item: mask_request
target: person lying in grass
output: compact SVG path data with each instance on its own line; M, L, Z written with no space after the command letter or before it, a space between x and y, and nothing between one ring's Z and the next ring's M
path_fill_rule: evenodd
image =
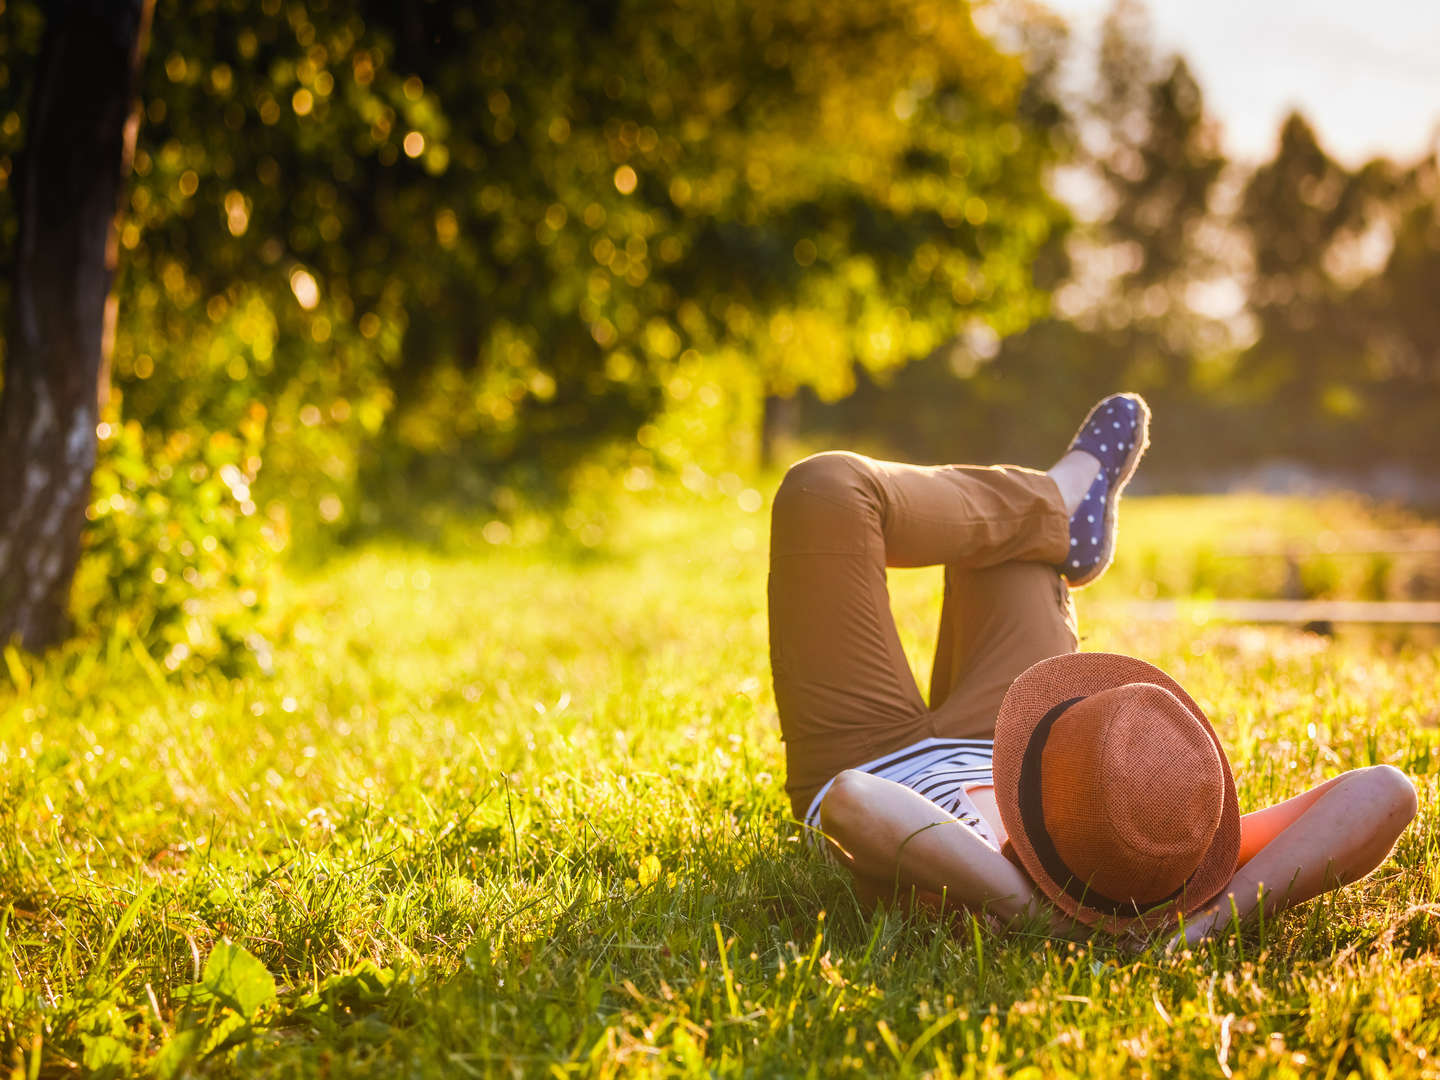
M891 895L899 886L937 904L982 912L1003 922L1039 916L1058 933L1143 933L1184 920L1170 945L1197 942L1230 920L1268 915L1365 876L1381 863L1418 808L1414 787L1401 771L1384 765L1347 772L1289 800L1241 816L1228 758L1203 711L1174 679L1141 659L1079 651L1071 589L1093 583L1113 560L1119 499L1148 443L1149 408L1137 394L1107 396L1092 409L1066 452L1048 473L1007 466L910 466L838 451L813 455L790 468L774 498L768 591L772 672L787 760L787 789L796 817L823 836L867 897ZM913 680L890 611L886 567L945 566L944 597L928 707Z

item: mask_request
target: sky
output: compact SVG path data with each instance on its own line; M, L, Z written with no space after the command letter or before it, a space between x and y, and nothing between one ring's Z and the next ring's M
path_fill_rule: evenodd
M1435 148L1440 127L1440 3L1435 0L1148 0L1158 51L1183 53L1199 79L1210 111L1223 125L1226 150L1237 159L1255 163L1271 156L1281 120L1292 107L1301 107L1329 153L1352 165L1381 154L1409 163ZM1072 25L1081 48L1091 43L1111 0L1044 0L1045 4Z

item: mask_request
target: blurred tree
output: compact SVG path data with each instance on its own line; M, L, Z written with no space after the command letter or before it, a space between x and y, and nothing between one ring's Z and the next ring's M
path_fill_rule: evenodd
M1187 386L1194 354L1218 347L1221 340L1210 320L1192 309L1192 289L1227 269L1220 264L1218 228L1212 202L1227 161L1219 149L1218 127L1205 111L1202 92L1182 57L1159 58L1154 52L1146 10L1135 0L1118 0L1103 23L1097 70L1097 91L1085 113L1091 137L1086 142L1089 158L1102 186L1104 208L1092 226L1078 237L1082 258L1080 287L1091 295L1068 306L1086 325L1122 336L1113 344L1131 359L1123 377L1136 388L1162 392Z
M1365 412L1365 361L1373 328L1355 289L1379 267L1360 239L1376 224L1397 192L1397 171L1379 160L1352 173L1325 153L1309 123L1294 112L1283 122L1275 157L1257 169L1247 183L1238 216L1251 244L1253 263L1250 303L1259 323L1258 338L1241 359L1236 374L1245 396L1276 411L1275 424L1268 437L1287 452L1321 460L1341 460L1355 452L1368 458L1376 448L1355 446L1352 432L1336 446L1339 429Z
M1165 408L1193 399L1196 360L1229 344L1227 329L1193 306L1195 288L1228 272L1225 228L1212 203L1226 166L1214 120L1207 114L1200 88L1182 58L1156 56L1144 7L1121 0L1104 20L1092 87L1069 107L1053 77L1064 43L1043 16L1027 12L1020 28L1033 77L1024 98L1075 146L1067 171L1080 180L1082 219L1068 235L1065 252L1055 252L1036 268L1039 285L1056 290L1056 312L1003 341L963 340L897 375L889 387L870 385L846 412L885 432L888 441L911 456L967 459L973 456L1034 461L1069 436L1075 419L1098 393L1111 389L1138 389Z
M1440 385L1440 322L1435 303L1435 287L1440 278L1440 157L1433 153L1400 176L1385 207L1390 213L1384 229L1389 238L1389 251L1381 271L1367 283L1363 300L1369 311L1368 323L1373 329L1372 358L1376 375L1414 384Z
M1371 382L1369 420L1384 431L1390 458L1401 456L1414 462L1433 463L1440 455L1440 326L1435 299L1436 282L1440 280L1440 155L1433 153L1404 173L1389 204L1390 218L1385 227L1392 242L1382 270L1362 286L1360 298L1370 335L1365 360Z
M25 150L15 176L16 227L3 391L0 401L0 609L0 644L15 638L32 650L52 643L64 633L71 579L78 559L93 466L104 356L114 328L114 308L106 308L115 264L114 224L135 131L132 103L151 4L142 0L67 0L51 4L31 95Z
M702 460L721 468L754 451L763 400L807 386L830 398L850 390L854 369L888 371L960 332L982 341L1015 331L1045 309L1030 266L1066 223L1042 178L1061 149L1016 57L1000 53L952 0L607 1L583 5L553 0L389 4L374 0L159 0L151 59L140 74L143 112L128 208L120 224L112 420L141 422L154 449L174 430L238 433L264 416L265 440L244 434L244 513L301 514L339 525L364 519L385 497L437 493L503 506L507 484L561 488L574 466L608 444L633 466ZM45 65L40 66L28 121L18 101L42 19L36 0L0 0L0 231L32 228L8 179L19 143L45 146ZM31 418L43 412L23 396L33 364L20 331L7 344L8 416ZM85 472L94 441L77 437L71 471ZM66 82L67 101L109 85L94 79ZM19 328L29 304L19 291L6 301ZM8 554L53 554L17 537ZM87 285L90 306L104 300L103 274ZM68 187L42 184L19 187L57 197ZM139 498L141 479L127 479L121 496ZM85 489L63 517L77 523ZM72 214L67 229L100 219Z
M1247 188L1241 216L1254 246L1255 274L1251 300L1260 320L1260 336L1244 357L1239 374L1252 396L1284 404L1285 423L1271 435L1290 453L1336 464L1425 458L1440 450L1433 409L1440 386L1433 282L1440 256L1435 155L1408 169L1378 158L1351 172L1328 156L1303 118L1295 114L1285 122L1275 159L1258 169Z
M1069 235L1069 268L1055 285L1056 314L999 343L993 357L962 346L938 351L884 385L864 378L854 399L823 416L807 405L807 421L839 428L841 441L877 444L923 459L1001 458L1035 462L1068 436L1073 419L1098 392L1141 389L1165 418L1168 434L1150 451L1148 470L1176 484L1210 485L1219 471L1282 456L1337 468L1430 461L1439 451L1440 331L1432 295L1440 258L1440 184L1434 155L1408 170L1379 159L1351 171L1327 156L1304 117L1293 115L1282 125L1274 158L1245 176L1226 165L1198 86L1182 59L1155 56L1143 6L1122 0L1104 20L1094 86L1072 108L1080 145L1070 172L1083 219Z
M553 480L600 443L623 439L647 459L732 461L760 426L760 400L808 385L833 398L853 386L852 363L884 371L975 325L1010 333L1044 308L1030 278L1030 261L1064 219L1041 182L1057 147L1018 107L1026 73L975 30L965 6L933 0L639 3L334 4L268 0L162 0L132 212L122 236L128 259L116 369L130 415L232 426L255 393L275 404L266 473L285 477L288 497L347 518L358 509L347 491L414 490L428 474L447 490L487 500L505 469L535 484Z

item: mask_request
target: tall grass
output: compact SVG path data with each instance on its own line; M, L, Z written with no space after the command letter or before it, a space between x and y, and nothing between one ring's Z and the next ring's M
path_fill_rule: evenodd
M861 908L842 874L810 852L788 817L765 651L765 505L745 492L720 501L638 498L612 512L599 550L577 544L495 545L462 529L436 549L373 544L288 587L280 602L273 676L170 678L122 638L81 644L41 661L6 653L9 688L0 692L0 1064L18 1076L261 1075L540 1076L657 1074L1026 1076L1121 1075L1433 1076L1440 1037L1440 868L1436 802L1440 653L1422 644L1233 627L1084 622L1085 647L1136 653L1170 669L1209 710L1228 745L1245 807L1284 797L1344 768L1391 761L1417 780L1422 812L1383 867L1364 883L1186 955L1128 954L1102 941L1074 944ZM1222 544L1232 503L1131 500L1110 595L1122 595L1151 549L1159 560ZM922 677L939 602L933 573L895 574L898 621ZM1258 509L1287 535L1303 536L1333 511L1292 502Z

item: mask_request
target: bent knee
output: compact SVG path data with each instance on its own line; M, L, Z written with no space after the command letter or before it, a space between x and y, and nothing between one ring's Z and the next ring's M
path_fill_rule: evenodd
M800 554L819 550L865 552L871 532L879 516L884 498L869 459L848 452L832 451L806 458L790 468L775 495L772 506L771 554Z
M870 461L862 456L848 451L826 451L803 459L789 467L773 501L776 512L802 495L815 495L834 501L845 502L865 494Z

